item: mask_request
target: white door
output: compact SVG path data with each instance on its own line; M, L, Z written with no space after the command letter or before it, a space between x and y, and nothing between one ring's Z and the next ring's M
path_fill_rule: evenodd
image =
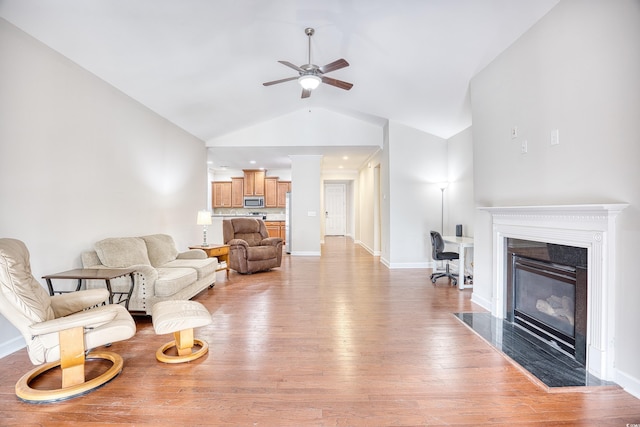
M325 184L325 235L346 235L346 188L345 184Z

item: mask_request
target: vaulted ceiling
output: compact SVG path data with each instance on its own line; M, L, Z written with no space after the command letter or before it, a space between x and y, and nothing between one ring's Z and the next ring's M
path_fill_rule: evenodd
M472 124L468 90L469 80L552 8L559 0L189 0L0 0L0 16L190 133L210 144L223 135L303 109L322 108L378 124L391 120L448 139ZM277 62L282 59L298 66L307 63L308 39L304 32L306 26L316 29L311 41L311 63L321 66L340 58L346 59L351 65L326 75L354 84L349 91L323 84L306 99L301 99L301 88L295 80L265 88L263 82L297 76L296 71ZM230 166L233 162L233 150L226 150Z

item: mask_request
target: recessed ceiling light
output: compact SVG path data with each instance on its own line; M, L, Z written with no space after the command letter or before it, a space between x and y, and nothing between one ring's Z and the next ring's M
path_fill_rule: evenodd
M343 160L347 160L350 158L347 156L343 156Z
M254 164L257 162L254 160L250 160L249 162L250 164Z

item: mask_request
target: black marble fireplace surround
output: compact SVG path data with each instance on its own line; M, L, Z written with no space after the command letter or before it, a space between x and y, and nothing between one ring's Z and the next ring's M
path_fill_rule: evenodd
M484 313L455 313L456 317L494 347L527 371L550 389L565 387L605 386L617 386L612 382L601 380L587 372L584 366L565 353L554 348L520 328L512 323L497 318L486 312Z
M587 250L583 248L510 238L505 241L506 291L506 319L498 319L488 313L456 313L457 317L480 336L550 388L613 385L590 374L585 367L586 353L587 297Z

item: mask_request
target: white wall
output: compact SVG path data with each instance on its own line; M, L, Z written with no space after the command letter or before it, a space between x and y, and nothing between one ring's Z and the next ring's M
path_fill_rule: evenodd
M448 166L447 173L449 185L445 192L445 214L444 235L455 235L455 227L457 223L463 225L463 235L472 237L474 233L475 207L474 201L473 168L473 146L472 129L468 128L449 139L447 145L447 158Z
M640 4L637 0L593 1L563 0L546 16L471 81L471 94L473 118L475 202L481 206L624 202L631 204L619 217L618 226L615 296L615 365L618 372L617 382L640 393L640 336L636 329L640 322L640 288L637 284L637 255L640 251L640 144L638 138L640 132ZM489 215L477 213L475 227L475 245L476 265L473 299L486 302L491 300L491 225ZM551 129L559 129L560 145L550 146ZM527 139L529 153L521 154L521 142ZM518 126L518 138L511 139L510 128Z
M442 192L436 184L448 180L447 167L447 141L443 139L397 123L391 122L389 126L389 182L390 238L389 267L394 268L413 268L430 266L431 254L430 230L441 230L441 220Z
M380 127L365 121L354 119L348 116L320 108L301 109L280 117L207 141L207 145L211 147L217 147L268 146L382 146L382 133Z
M319 256L321 245L321 167L322 156L316 155L296 155L292 157L292 177L290 207L291 221L290 225L291 249L291 255Z
M79 267L81 251L90 249L97 240L111 236L139 235L162 232L172 234L180 250L201 239L201 228L195 224L197 211L206 206L206 150L203 142L186 133L0 18L0 236L17 238L25 242L31 253L32 270L35 277ZM16 330L0 316L0 357L24 345Z

